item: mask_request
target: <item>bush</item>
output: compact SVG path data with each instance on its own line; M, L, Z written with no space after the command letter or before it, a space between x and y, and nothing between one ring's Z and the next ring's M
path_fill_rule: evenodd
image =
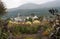
M32 34L37 33L37 32L39 28L39 26L13 26L15 27L10 29L12 29L12 32L16 33L17 35L17 33L28 34Z
M9 33L8 31L6 32L5 33L3 28L0 28L0 39L8 39Z

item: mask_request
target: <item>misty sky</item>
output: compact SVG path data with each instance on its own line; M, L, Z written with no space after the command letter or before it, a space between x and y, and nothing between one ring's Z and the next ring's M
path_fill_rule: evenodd
M25 3L31 3L42 4L47 2L56 1L54 0L2 0L8 9L15 8Z

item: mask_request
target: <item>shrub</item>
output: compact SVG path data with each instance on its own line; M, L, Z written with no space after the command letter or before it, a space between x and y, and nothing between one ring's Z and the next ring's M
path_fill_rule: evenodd
M11 26L12 32L13 32L17 34L17 33L28 34L32 34L37 33L37 32L39 28L39 26L15 26L12 28Z

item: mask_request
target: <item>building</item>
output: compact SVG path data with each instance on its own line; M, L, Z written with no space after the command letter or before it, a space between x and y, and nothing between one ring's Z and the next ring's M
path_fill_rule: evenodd
M18 17L12 18L10 19L13 21L20 22L24 22L25 21L25 17L24 16L20 16L19 12L17 16Z

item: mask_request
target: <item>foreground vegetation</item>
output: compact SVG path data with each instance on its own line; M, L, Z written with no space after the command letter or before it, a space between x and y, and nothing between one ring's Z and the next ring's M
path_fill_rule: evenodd
M38 34L39 32L38 31L42 30L42 34L41 32L39 35L41 34L45 36L48 36L51 32L53 29L53 27L52 29L50 25L33 25L33 26L29 24L30 25L17 25L10 27L8 27L8 23L9 22L5 21L1 24L4 25L0 27L0 38L2 39L6 39L15 37L18 38L16 37L27 35L25 36L29 35L27 34L32 35L36 34L36 37L36 38L40 39L40 35L39 37ZM24 37L24 39L34 39L35 37L33 38L31 37ZM11 35L12 33L12 37L10 37Z
M42 25L37 25L33 24L35 25L30 25L31 23L30 22L32 22L32 19L27 20L30 21L28 24L29 25L15 25L15 24L11 26L13 27L9 27L9 20L5 20L0 18L0 39L40 39L45 36L49 37L49 35L53 32L53 33L50 37L51 39L56 39L57 36L57 39L59 39L60 35L60 15L59 14L55 14L59 11L56 9L50 9L49 11L52 15L56 15L56 19L59 20L57 25L57 21L56 23L55 20L52 22L51 21L47 24L44 22L42 22L46 24ZM2 2L0 2L0 17L6 14L6 9ZM55 28L53 25L55 23ZM42 21L42 18L39 20ZM39 23L40 23L40 22L39 21ZM53 22L54 22L54 23L53 24ZM10 23L10 25L11 25L11 24Z

